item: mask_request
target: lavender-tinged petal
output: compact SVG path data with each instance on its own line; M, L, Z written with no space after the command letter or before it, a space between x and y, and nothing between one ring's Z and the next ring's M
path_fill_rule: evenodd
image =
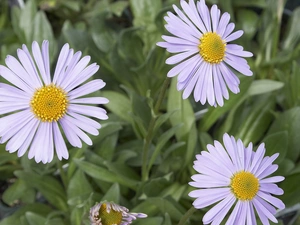
M79 51L74 54L72 48L69 52L68 56L64 65L63 64L63 68L58 76L56 83L58 86L62 86L63 82L67 79L69 79L68 76L69 74L74 68L77 64L80 59L81 55L82 55L81 51Z
M227 26L227 23L228 25L230 18L230 16L226 11L221 17L217 30L217 32L216 33L220 35L222 38L223 36L223 35Z
M231 34L235 27L235 24L233 23L229 23L226 28L224 33L222 37L223 40L229 35ZM228 46L227 44L226 48Z
M23 44L22 47L22 49L18 49L17 52L18 57L25 70L26 70L29 75L31 75L32 79L34 79L36 83L37 83L39 87L43 85L43 84L38 73L36 68L35 63L33 60L31 55L26 45Z
M86 81L88 79L92 76L98 71L100 67L95 63L93 63L87 67L76 77L73 80L64 90L67 92L68 92L75 88Z
M60 130L58 126L57 122L53 122L53 131L54 143L57 156L59 160L62 160L62 158L67 159L69 158L69 155L68 150L66 146L65 142L63 138Z
M82 143L77 135L73 129L72 131L72 129L66 121L62 119L60 119L59 122L66 136L66 137L71 145L75 147L81 148L82 147Z
M49 85L51 81L50 82L50 77L47 76L46 71L42 54L39 46L37 42L35 40L32 44L32 51L36 64L38 68L43 81L44 81L45 85Z
M69 111L72 112L78 113L80 114L89 116L94 117L99 119L104 120L108 119L108 117L105 110L99 107L91 106L82 105L70 104L68 108Z
M65 44L62 48L59 55L53 78L53 83L56 84L58 78L61 73L65 68L66 66L66 62L68 58L69 54L69 44Z
M86 132L96 136L97 135L99 134L98 130L95 128L86 124L67 115L65 115L64 118L65 121L69 123L73 124L81 129Z
M74 99L69 102L71 103L87 104L106 104L110 101L106 98L102 97L87 97L89 98L84 98Z
M103 80L99 79L95 79L73 90L68 93L69 99L70 100L76 99L76 98L87 95L88 94L92 93L103 88L106 84Z
M191 51L183 52L170 57L166 60L166 64L167 64L171 65L176 64L180 62L185 59L190 57L198 52L198 50L193 50Z
M36 88L37 88L41 85L34 79L32 79L32 76L27 73L27 72L17 59L12 56L8 55L5 60L5 62L8 68L15 74L24 82L29 86L35 89Z
M266 179L264 178L274 173L279 167L278 165L274 164L275 165L271 165L264 170L261 174L256 177L259 179Z
M212 31L211 27L211 23L210 14L209 10L205 3L206 2L202 0L199 2L197 2L197 8L200 16L202 20L203 21L207 31L210 32Z
M277 220L271 212L265 208L256 198L253 199L253 203L258 213L258 209L262 215L263 214L269 219L273 222L275 223L279 222Z
M243 35L244 32L242 30L238 30L240 31L237 31L231 34L227 37L225 39L226 42L229 42L235 40L239 38Z
M219 203L213 207L204 215L203 219L203 223L206 224L212 223L212 225L215 224L220 224L230 209L234 203L236 199L235 199L234 195L230 194L228 194L225 199L224 199Z
M32 119L28 121L28 123L24 125L24 127L20 128L22 129L18 128L19 130L8 142L6 146L6 150L12 153L16 151L22 146L29 135L30 131L31 133L33 129L37 123L37 120L33 118Z
M72 112L68 112L69 115L75 118L75 119L87 124L97 129L100 129L101 127L101 125L97 122L96 121L85 116L83 116L79 114Z
M225 225L231 225L236 224L234 223L241 210L241 201L238 200L234 208L227 221Z
M284 209L285 207L284 203L279 199L269 194L267 194L261 191L258 191L257 195L261 197L261 198L265 200L279 209Z
M75 79L77 79L79 74L85 69L90 61L91 57L89 56L85 56L79 61L69 73L66 73L65 78L61 83L60 86L64 89L66 89L70 83L71 84Z
M28 137L25 140L25 141L19 149L17 154L19 158L20 157L23 156L28 149L30 145L32 142L33 138L35 135L37 130L40 123L41 122L37 119L34 119L35 121L34 125L32 129L29 133Z
M14 73L11 70L4 66L0 65L0 75L5 79L11 83L29 94L32 94L34 90L33 89L32 87L28 86L28 84L26 83L21 79Z

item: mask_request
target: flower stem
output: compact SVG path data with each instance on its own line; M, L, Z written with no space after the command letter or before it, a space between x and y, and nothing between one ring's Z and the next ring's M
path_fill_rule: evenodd
M150 121L148 129L147 134L144 140L143 150L143 155L142 174L142 180L144 181L148 180L148 175L149 177L148 171L151 170L147 168L148 162L148 152L150 144L151 144L153 133L154 128L157 117L158 112L160 108L162 102L164 98L165 94L170 82L170 78L166 78L163 84L156 103L153 110L151 121Z
M197 209L192 206L183 216L179 222L178 225L184 225L190 217Z

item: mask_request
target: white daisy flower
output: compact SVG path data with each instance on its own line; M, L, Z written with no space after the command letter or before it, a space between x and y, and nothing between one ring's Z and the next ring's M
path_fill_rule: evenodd
M178 75L178 79L177 88L179 91L183 90L183 99L188 98L194 89L194 100L203 104L207 101L210 105L214 106L218 105L223 106L224 102L223 98L228 99L229 95L227 87L236 95L239 91L239 79L234 73L231 68L247 76L251 76L252 73L247 62L243 57L250 57L254 54L243 50L243 46L228 43L242 36L243 32L241 30L233 32L235 26L234 23L229 23L230 17L228 13L221 14L217 6L213 5L210 12L204 0L200 0L195 4L194 0L190 0L188 4L185 0L180 1L183 12L177 6L172 5L177 15L169 12L165 18L166 23L165 27L173 36L169 36L163 35L162 38L166 41L157 43L158 46L166 48L168 52L177 54L167 59L166 63L172 65L177 65L168 72L167 77L173 77Z
M277 153L269 157L264 157L265 151L264 143L260 144L256 152L252 151L252 142L246 148L240 139L236 141L232 135L231 138L228 134L224 134L223 138L225 149L220 142L215 140L214 145L207 145L208 151L202 151L200 155L196 155L197 160L194 163L194 169L200 174L192 175L193 182L188 183L198 189L189 193L190 197L196 198L192 205L197 209L201 209L211 205L215 205L204 215L203 220L203 224L220 224L230 209L234 206L233 210L225 225L239 224L237 225L256 225L255 209L261 221L264 225L268 225L270 220L277 223L277 219L275 218L276 208L281 209L285 208L284 203L279 199L271 195L282 195L284 191L275 184L285 179L281 176L268 177L278 169L278 165L272 164L279 154Z
M52 161L54 154L54 147L60 160L63 158L68 159L69 154L61 132L61 127L64 132L66 137L72 146L82 148L81 140L90 145L93 143L86 133L94 135L98 135L98 130L101 126L98 122L87 117L88 116L104 120L108 118L104 109L96 106L90 106L90 104L103 104L108 103L108 99L101 97L83 97L104 87L105 83L100 79L96 79L81 85L99 70L99 66L95 63L87 66L90 60L90 56L81 57L81 52L75 52L66 43L62 48L58 58L53 77L51 79L49 55L49 42L44 40L41 50L37 42L32 42L32 56L24 44L17 52L18 59L8 55L5 61L7 67L0 65L0 75L13 85L0 83L0 115L3 115L0 119L0 143L8 142L5 149L11 153L18 151L18 156L22 157L29 148L28 158L30 159L34 157L36 162L40 162L47 163Z
M138 218L146 218L147 216L146 214L140 213L131 213L126 207L118 205L112 202L104 202L97 204L90 209L90 219L91 225L127 225L131 224L133 220L135 220Z

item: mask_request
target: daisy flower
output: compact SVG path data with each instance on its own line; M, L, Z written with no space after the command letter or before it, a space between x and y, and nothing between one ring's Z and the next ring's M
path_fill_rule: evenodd
M277 224L277 219L275 218L276 208L281 209L285 207L284 203L280 200L272 195L282 195L284 191L274 183L284 180L284 177L280 176L267 177L278 169L278 165L272 163L279 156L278 152L270 157L264 157L265 151L264 143L260 144L256 152L252 151L252 142L246 148L240 139L236 141L234 137L224 133L223 138L225 149L220 142L215 140L214 145L207 145L208 151L202 151L194 162L194 168L199 174L191 176L194 181L189 183L190 185L200 189L189 192L189 196L197 199L192 204L197 210L211 205L215 205L204 215L203 220L203 224L220 224L233 205L233 210L225 225L239 224L237 225L256 225L255 209L262 223L265 225L269 224L269 219Z
M137 219L138 218L143 218L147 217L147 215L142 213L131 213L126 207L118 205L112 202L104 202L97 204L90 209L90 219L91 225L128 225L132 223L132 221Z
M232 33L235 27L234 23L229 23L230 17L228 13L221 14L217 6L213 5L210 11L206 5L204 0L199 1L195 4L194 0L190 0L188 4L185 0L180 1L183 12L177 6L172 5L177 15L169 12L165 18L167 23L165 27L173 36L161 36L166 42L158 42L157 45L161 47L166 48L168 52L177 54L168 58L165 63L172 65L178 64L168 72L167 77L173 77L178 75L178 79L177 88L179 91L183 90L183 99L188 98L194 89L194 100L203 104L207 101L210 105L214 106L218 105L223 106L224 102L223 98L228 99L229 97L227 87L235 94L239 92L239 85L240 81L231 68L247 76L251 76L252 73L246 61L243 57L250 57L254 54L243 50L243 46L228 43L242 36L243 32L240 30Z
M88 116L104 120L108 118L104 109L89 104L103 104L108 103L108 99L101 97L83 97L104 87L105 83L100 79L96 79L81 85L99 70L99 66L95 63L87 66L90 60L90 56L81 57L81 51L74 53L74 50L69 48L68 44L64 45L60 52L53 77L51 79L49 55L49 42L45 40L42 44L41 49L37 42L32 42L32 56L24 44L17 52L18 60L10 55L6 57L5 62L7 67L0 65L0 75L5 79L12 84L0 83L0 115L3 115L0 119L0 143L8 142L5 149L11 153L18 151L18 156L21 157L29 149L28 157L30 159L34 157L36 162L40 162L47 163L52 161L55 147L57 155L60 160L69 156L67 148L61 132L62 128L67 139L73 147L82 147L81 140L90 145L93 143L86 133L94 135L98 135L98 130L101 126L98 122L87 117Z

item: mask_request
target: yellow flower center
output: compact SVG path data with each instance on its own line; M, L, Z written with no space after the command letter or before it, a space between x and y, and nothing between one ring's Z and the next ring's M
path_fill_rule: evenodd
M240 200L244 201L253 199L257 193L259 189L259 181L253 174L249 172L242 171L237 173L231 178L231 189L235 196Z
M116 211L111 208L109 212L107 212L107 208L105 203L103 203L100 208L99 211L99 218L101 218L101 224L104 225L120 225L122 221L122 212Z
M205 61L212 64L217 64L224 60L225 55L226 45L226 44L218 34L214 32L207 32L200 38L199 51L200 54Z
M45 86L41 88L36 90L30 102L31 108L36 117L44 122L50 122L57 121L65 115L67 109L68 101L66 93L59 87L54 86L56 85L50 84L52 85Z

